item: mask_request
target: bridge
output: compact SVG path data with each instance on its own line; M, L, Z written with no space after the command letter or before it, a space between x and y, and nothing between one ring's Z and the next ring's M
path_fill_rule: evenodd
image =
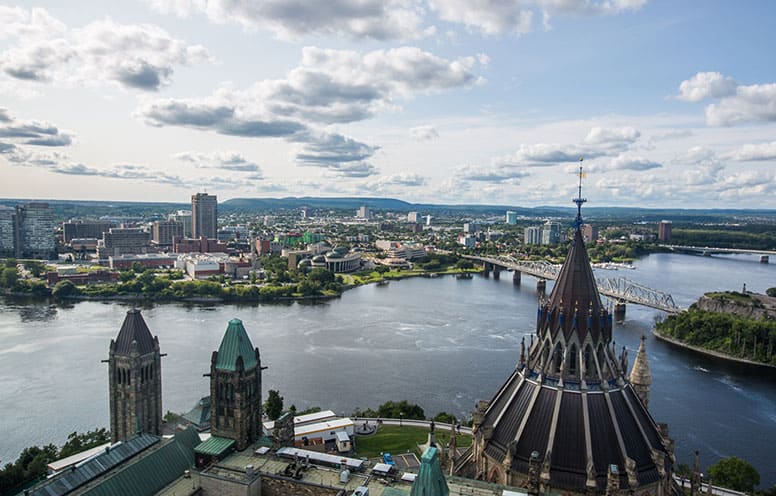
M599 293L610 298L619 304L626 302L637 304L664 311L668 313L677 313L684 310L676 305L671 295L645 286L621 276L612 278L596 278ZM520 280L519 273L524 273L539 279L539 289L543 291L543 280L556 280L560 271L560 265L551 264L545 261L537 261L517 260L511 256L483 257L467 255L462 255L462 257L482 263L486 267L502 267L513 270L515 274L514 278L516 285ZM620 310L624 318L624 304ZM618 309L616 304L615 309L615 317L617 317Z
M769 256L776 256L776 251L770 250L759 250L743 249L727 248L707 247L691 246L673 245L661 244L660 247L673 251L685 253L696 253L706 256L710 256L714 254L748 254L761 255L760 261L767 264L769 260Z

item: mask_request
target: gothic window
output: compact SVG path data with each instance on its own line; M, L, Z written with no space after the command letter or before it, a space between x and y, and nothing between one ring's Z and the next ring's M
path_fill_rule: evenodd
M556 347L554 355L554 365L553 369L555 373L560 373L563 360L563 352L562 348L559 343Z
M592 350L590 344L585 347L584 356L585 371L587 377L592 377L594 370L594 364L592 361Z

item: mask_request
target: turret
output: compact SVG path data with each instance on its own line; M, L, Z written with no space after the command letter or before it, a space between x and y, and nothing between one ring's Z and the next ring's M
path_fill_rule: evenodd
M630 374L630 381L637 395L646 408L648 408L651 380L651 374L645 347L645 343L646 337L642 335L639 349Z

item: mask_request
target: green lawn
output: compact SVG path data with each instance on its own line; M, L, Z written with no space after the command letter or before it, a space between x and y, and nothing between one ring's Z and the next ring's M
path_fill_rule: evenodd
M356 436L356 450L357 456L371 458L379 456L383 452L396 453L417 452L417 445L426 443L428 435L428 429L416 427L381 426L376 434L369 436ZM460 434L457 438L457 447L465 447L470 446L473 438ZM438 442L446 445L449 440L449 433L437 431L436 437Z

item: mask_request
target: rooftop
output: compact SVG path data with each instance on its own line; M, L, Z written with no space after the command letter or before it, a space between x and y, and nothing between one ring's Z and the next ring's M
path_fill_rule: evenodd
M241 320L237 319L232 319L229 323L219 348L215 368L221 370L236 371L238 358L242 358L244 369L247 370L257 367L258 363L255 351Z

